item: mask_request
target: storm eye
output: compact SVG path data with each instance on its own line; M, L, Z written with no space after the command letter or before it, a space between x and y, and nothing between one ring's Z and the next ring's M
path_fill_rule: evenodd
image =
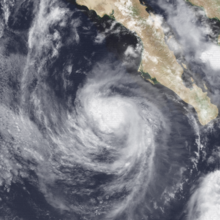
M117 98L109 98L103 99L98 97L94 97L89 103L88 105L88 109L87 110L89 115L93 118L95 124L96 122L98 126L101 131L110 133L111 132L115 132L120 128L127 123L125 119L128 119L128 113L129 109L125 102L121 100L117 100Z

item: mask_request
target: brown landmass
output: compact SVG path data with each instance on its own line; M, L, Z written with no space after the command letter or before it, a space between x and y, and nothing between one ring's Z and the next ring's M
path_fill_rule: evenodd
M216 18L220 20L220 0L189 0L192 4L202 7L203 7L206 13L209 18Z
M165 42L164 35L161 25L162 21L162 17L146 12L146 6L140 4L139 0L77 0L77 4L87 6L90 10L94 10L101 17L106 14L110 15L113 11L116 21L120 23L134 33L141 39L143 47L142 60L139 70L143 73L142 75L144 78L144 73L149 73L152 78L156 78L158 82L172 90L184 101L194 107L198 115L198 119L203 126L218 116L218 108L210 102L210 100L206 93L203 92L201 88L197 87L194 83L192 89L185 87L181 77L183 72L181 65L177 62L176 58Z

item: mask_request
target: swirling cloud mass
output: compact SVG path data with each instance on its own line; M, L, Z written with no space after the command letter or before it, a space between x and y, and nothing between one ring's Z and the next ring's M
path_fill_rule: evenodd
M220 196L219 192L220 184L220 175L219 171L214 171L216 172L211 173L207 176L201 181L201 184L198 189L196 189L194 193L189 202L189 214L188 219L203 220L211 219L215 220L219 219L220 214L219 205L219 200Z
M194 110L188 105L184 103L171 91L159 84L155 85L143 79L137 71L140 64L141 44L135 35L108 17L100 18L83 7L79 7L73 2L53 0L43 0L38 3L30 1L15 2L7 5L3 0L4 12L2 18L4 25L2 32L0 68L2 72L0 76L2 86L0 112L0 141L1 145L0 152L0 218L30 220L30 219L101 220L113 219L118 220L139 220L180 219L201 220L209 219L210 213L218 213L216 202L218 202L218 172L208 175L195 190L193 194L190 190L194 182L200 178L199 172L203 163L208 163L206 172L211 170L213 165L218 159L217 153L214 148L210 152L204 153L210 140L207 134L215 134L214 123L201 129ZM26 15L30 23L20 27L23 17L18 16L22 8L30 10ZM213 181L217 182L213 189L208 184ZM13 39L13 49L8 46ZM101 35L103 40L96 41Z

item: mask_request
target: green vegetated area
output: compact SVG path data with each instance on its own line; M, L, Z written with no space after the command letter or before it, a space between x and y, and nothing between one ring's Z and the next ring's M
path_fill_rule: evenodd
M149 80L150 80L155 84L160 84L157 80L156 78L152 78L148 72L144 72L143 70L140 70L141 75L144 79Z
M153 79L148 72L144 72L142 68L142 64L141 67L140 71L141 75L145 80L149 80L153 82L155 84L160 84L155 77Z
M114 20L115 20L114 14L114 10L112 10L112 12L109 17Z
M132 16L135 17L139 15L139 12L137 7L135 6L131 7L130 9L132 13Z

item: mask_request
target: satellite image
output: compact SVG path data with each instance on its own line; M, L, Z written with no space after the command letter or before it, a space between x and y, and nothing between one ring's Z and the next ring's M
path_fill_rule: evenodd
M0 220L220 220L220 119L219 115L220 103L220 0L214 0L0 0Z

